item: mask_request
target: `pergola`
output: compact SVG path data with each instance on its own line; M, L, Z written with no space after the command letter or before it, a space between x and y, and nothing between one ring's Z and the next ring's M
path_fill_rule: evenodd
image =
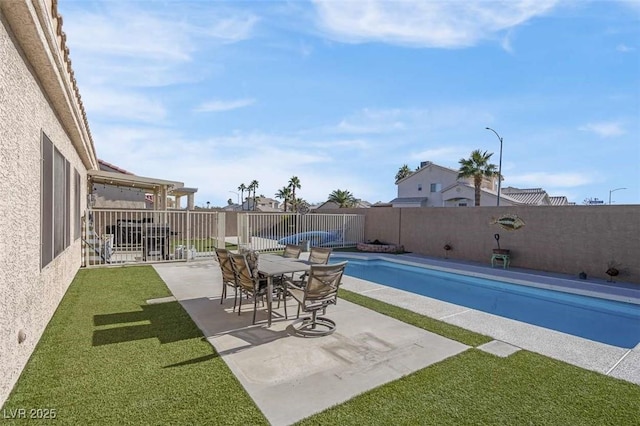
M156 178L146 177L129 174L105 171L101 170L87 170L90 189L94 184L113 185L123 187L127 187L145 190L154 193L154 210L166 210L167 206L167 196L174 196L176 199L176 205L179 205L180 197L187 196L187 209L194 209L194 195L198 189L185 187L183 182L173 181Z

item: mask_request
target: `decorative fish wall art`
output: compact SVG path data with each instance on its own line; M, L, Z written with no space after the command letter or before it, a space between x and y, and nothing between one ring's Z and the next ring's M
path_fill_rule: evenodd
M496 218L498 219L492 218L491 224L496 224L505 229L511 231L516 230L524 226L525 224L524 220L515 214L506 214Z

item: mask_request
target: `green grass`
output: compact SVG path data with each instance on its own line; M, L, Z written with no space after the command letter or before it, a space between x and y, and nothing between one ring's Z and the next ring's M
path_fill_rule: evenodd
M454 325L448 324L390 304L342 289L339 289L339 297L404 322L426 330L460 342L470 346L477 346L492 341L492 338L476 333Z
M57 422L63 424L267 424L266 420L229 369L176 301L148 306L147 299L169 296L169 291L151 266L80 270L47 328L4 407L5 413L21 408L54 408ZM475 349L471 349L399 380L378 387L302 421L301 425L413 425L417 424L454 425L511 424L560 425L639 425L640 386L609 377L526 351L521 351L504 359ZM355 293L341 290L340 297L417 326L473 346L486 342L488 338Z
M507 358L500 358L476 349L472 349L393 382L367 392L344 403L301 421L300 425L547 425L638 425L640 421L639 413L640 387L522 350Z
M80 270L43 335L4 408L8 410L23 408L52 408L56 410L57 422L67 424L267 424L266 420L224 362L207 342L178 302L147 305L146 300L170 295L169 290L151 266Z

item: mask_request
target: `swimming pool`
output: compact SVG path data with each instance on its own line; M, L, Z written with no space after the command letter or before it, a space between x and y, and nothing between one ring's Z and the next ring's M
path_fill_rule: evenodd
M446 272L378 259L367 260L331 255L331 263L348 259L346 270L347 275L489 313L624 348L634 348L640 341L640 305L521 285Z

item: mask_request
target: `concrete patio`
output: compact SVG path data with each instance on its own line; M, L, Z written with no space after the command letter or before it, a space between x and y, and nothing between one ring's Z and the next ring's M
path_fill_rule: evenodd
M289 301L289 320L284 320L282 308L278 310L271 328L266 328L266 311L259 306L257 324L251 326L253 303L244 304L242 316L232 312L233 296L220 304L221 274L216 261L197 261L188 263L156 264L155 269L209 341L226 362L272 425L288 425L364 392L467 350L468 346L412 326L343 300L327 311L327 315L338 323L338 329L334 334L320 338L304 338L293 335L291 325L294 320L297 306L294 301ZM640 385L640 346L631 350L607 345L421 296L346 276L343 280L343 288L493 337L495 340L478 348L499 356L506 356L521 349L529 350L585 368L635 383Z

